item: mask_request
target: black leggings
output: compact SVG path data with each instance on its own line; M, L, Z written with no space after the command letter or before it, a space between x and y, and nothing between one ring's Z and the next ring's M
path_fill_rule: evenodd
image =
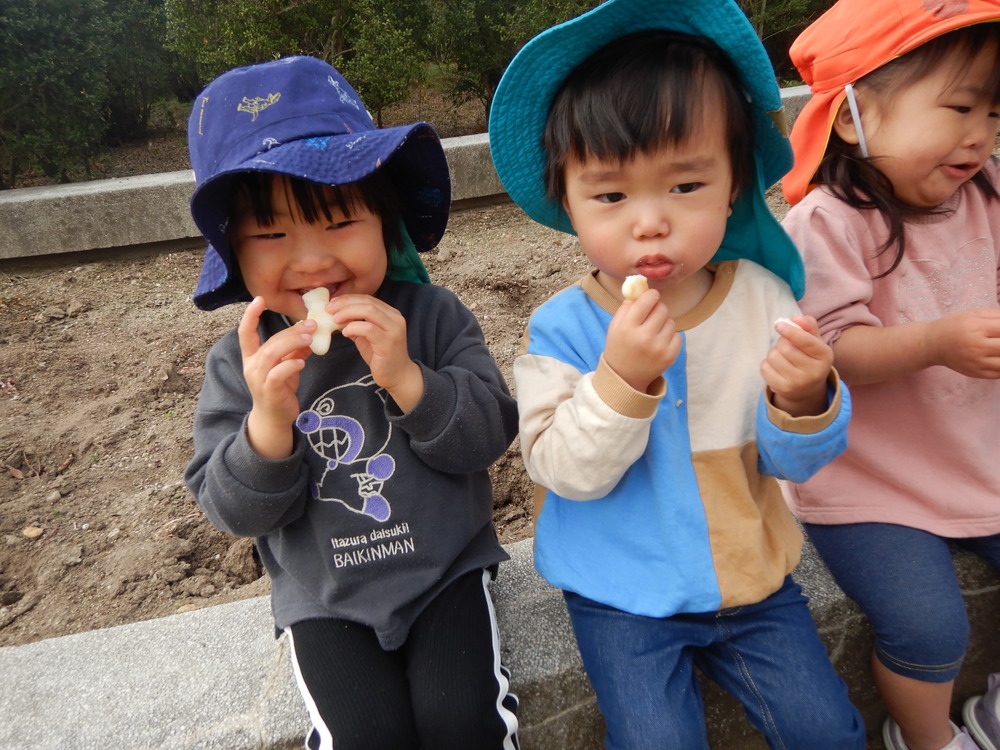
M312 750L492 750L517 750L516 696L509 692L508 672L500 663L499 641L494 609L487 589L488 571L472 571L448 586L426 607L412 627L404 645L396 651L383 651L372 628L345 620L323 619L302 621L288 628L294 672L314 728L305 745Z

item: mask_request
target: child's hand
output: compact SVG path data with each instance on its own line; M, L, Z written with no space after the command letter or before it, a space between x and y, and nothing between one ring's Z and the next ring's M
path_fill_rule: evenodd
M766 383L774 394L774 405L793 416L804 416L822 414L827 408L827 380L833 364L833 349L819 337L819 329L816 320L809 316L797 316L792 322L778 321L775 328L781 336L762 362L760 371Z
M962 311L950 314L929 324L926 336L928 347L935 364L940 364L969 377L989 379L1000 379L1000 309L978 309Z
M375 383L386 390L404 413L413 408L423 395L424 384L422 370L411 358L408 351L406 321L398 310L378 299L368 295L347 294L333 298L327 306L338 324L344 324L341 334L353 341L363 359L369 366Z
M249 304L240 321L238 333L243 362L243 374L254 402L248 420L248 440L258 454L269 459L285 458L291 454L293 446L293 424L300 411L296 393L299 382L299 375L305 364L305 358L311 354L309 346L316 323L310 320L301 321L269 338L262 344L257 329L260 317L265 308L263 298L257 297Z
M655 290L647 290L635 300L625 300L609 325L604 354L607 364L634 389L645 393L652 382L674 363L680 351L682 339L665 305L660 303L659 293Z

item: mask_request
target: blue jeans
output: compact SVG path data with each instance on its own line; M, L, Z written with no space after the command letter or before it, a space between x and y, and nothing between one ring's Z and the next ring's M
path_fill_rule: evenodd
M927 682L949 682L957 676L967 647L969 631L968 619L952 560L952 544L971 550L1000 571L1000 535L952 540L906 526L881 523L855 523L839 525L804 524L807 533L841 589L856 602L870 620L875 636L875 653L881 663L895 673Z
M846 686L833 669L800 589L789 577L778 592L756 604L710 612L657 618L634 615L598 603L570 592L564 592L583 661L607 725L606 746L610 750L708 749L702 701L694 666L740 700L753 724L764 734L770 747L791 750L864 750L865 736L862 719L849 700Z

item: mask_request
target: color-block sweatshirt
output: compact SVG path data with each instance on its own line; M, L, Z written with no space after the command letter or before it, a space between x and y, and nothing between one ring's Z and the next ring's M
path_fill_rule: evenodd
M517 435L517 407L470 311L448 290L429 284L385 282L377 295L406 317L408 352L423 370L425 389L421 400L405 415L374 381L352 340L335 335L327 355L308 357L297 390L302 411L295 423L295 450L286 460L265 460L254 451L246 438L246 418L253 403L244 378L237 331L228 332L209 352L194 428L195 454L184 475L196 499L212 523L229 534L256 537L259 554L272 581L272 610L279 630L308 618L342 618L373 627L384 649L393 650L404 642L412 623L430 600L461 575L508 560L492 525L492 492L488 469ZM265 312L259 330L264 340L288 325L281 316Z
M804 484L788 488L795 513L803 521L821 524L872 522L902 524L947 537L984 536L1000 532L1000 381L971 378L943 366L936 366L880 383L851 386L854 404L847 452ZM878 252L888 236L887 222L877 210L854 210L821 186L791 209L782 223L804 254L808 285L801 308L818 319L822 337L832 345L844 330L857 325L887 327L914 321L931 321L960 310L1000 308L1000 202L987 200L975 186L967 182L936 214L914 218L906 222L906 251L900 266L882 278L874 278L889 269L896 251ZM984 168L994 185L1000 187L1000 165L994 158Z
M772 327L777 318L798 315L798 308L786 283L750 261L730 261L715 265L713 286L703 302L676 321L684 341L680 354L651 395L632 390L602 360L608 324L622 300L603 288L592 273L543 304L530 318L524 351L513 364L526 469L537 485L535 564L551 584L633 614L663 617L685 612L706 612L760 601L776 591L800 559L802 536L781 495L776 476L803 481L844 449L850 407L848 393L831 373L828 410L819 416L795 418L769 404L759 367L777 335Z

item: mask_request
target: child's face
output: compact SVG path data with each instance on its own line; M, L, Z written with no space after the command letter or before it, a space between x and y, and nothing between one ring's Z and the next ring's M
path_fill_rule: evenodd
M247 201L236 203L230 235L244 282L251 295L263 297L268 309L298 321L308 314L300 296L305 292L323 285L329 289L331 298L345 293L374 295L386 276L388 263L380 217L356 201L351 216L345 215L331 195L329 205L332 221L321 215L316 221L307 222L291 196L286 179L274 179L272 189L274 220L269 226L258 223Z
M896 196L907 205L925 208L938 206L950 197L983 167L994 149L998 124L998 107L984 95L984 87L996 59L995 45L988 45L968 64L964 57L954 54L928 75L893 93L889 101L875 100L869 96L860 99L862 126L873 162L891 180Z
M638 273L669 298L681 292L717 252L725 232L733 195L731 165L720 118L706 118L712 120L693 130L691 137L682 144L660 148L650 153L640 153L628 162L570 159L565 170L565 193L563 203L587 257L603 273L617 281ZM718 111L706 106L706 112Z

